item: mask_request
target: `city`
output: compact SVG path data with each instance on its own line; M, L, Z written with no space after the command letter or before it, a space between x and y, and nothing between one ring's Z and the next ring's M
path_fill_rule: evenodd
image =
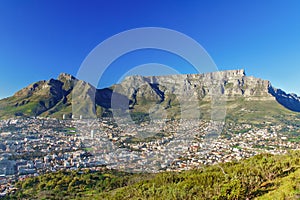
M300 145L295 138L291 138L284 133L282 125L273 125L266 123L259 127L249 124L229 124L222 129L219 136L211 139L205 137L215 126L213 122L198 119L180 120L165 119L131 124L107 118L89 120L83 119L65 119L61 120L52 118L30 117L32 118L0 120L0 171L1 197L15 191L14 183L18 180L23 180L29 177L41 175L50 172L55 172L63 169L68 170L81 170L85 169L100 170L104 168L132 172L147 172L156 173L164 171L180 171L200 168L204 166L244 159L261 153L282 154L290 150L300 149ZM300 127L291 125L284 128L285 131L291 132L299 129Z

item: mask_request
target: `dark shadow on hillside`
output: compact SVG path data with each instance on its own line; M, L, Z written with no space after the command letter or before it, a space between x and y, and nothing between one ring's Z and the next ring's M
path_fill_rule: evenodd
M300 97L299 97L295 94L288 94L283 91L282 90L271 87L269 89L269 93L273 95L276 98L277 102L284 106L286 108L292 111L296 112L300 112Z
M96 93L95 100L96 105L98 105L104 108L108 109L112 108L112 101L114 101L114 104L119 106L117 107L119 108L125 110L129 109L129 105L131 104L131 100L129 100L126 96L116 92L115 93L112 89L106 88L102 89L97 89Z

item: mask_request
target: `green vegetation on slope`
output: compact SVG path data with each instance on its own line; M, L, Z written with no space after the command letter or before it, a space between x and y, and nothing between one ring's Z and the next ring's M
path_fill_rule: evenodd
M252 101L246 100L242 98L237 98L239 99L228 101L227 104L226 118L228 122L242 123L261 124L262 122L269 123L277 124L278 125L282 123L295 121L298 113L290 111L279 104L274 100L267 100L263 101L257 100Z
M284 155L276 155L262 154L240 162L234 162L211 166L207 166L197 170L186 171L182 172L166 172L155 174L132 174L121 172L104 170L100 172L80 171L76 171L68 172L64 171L43 175L39 177L30 178L17 183L17 187L21 189L14 195L9 198L38 199L142 199L236 199L252 199L256 198L261 199L298 199L300 194L300 151L294 151Z

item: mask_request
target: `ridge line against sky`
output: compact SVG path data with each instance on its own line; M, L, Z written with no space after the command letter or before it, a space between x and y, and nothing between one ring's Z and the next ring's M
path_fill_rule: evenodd
M300 94L299 80L300 76L300 1L295 0L285 1L276 0L214 1L167 1L140 1L136 0L126 1L65 1L9 0L1 0L0 5L0 98L10 96L20 89L33 82L57 77L60 73L64 72L75 75L84 59L93 48L106 39L118 33L129 29L143 27L162 27L172 29L183 33L194 39L202 45L210 55L220 70L245 69L246 74L271 81L273 86L289 92ZM185 61L170 53L157 50L145 50L132 52L121 57L110 66L105 77L100 83L99 87L109 86L119 79L118 72L127 70L131 67L147 63L159 63L173 67L184 73L193 73ZM113 73L117 77L111 78Z

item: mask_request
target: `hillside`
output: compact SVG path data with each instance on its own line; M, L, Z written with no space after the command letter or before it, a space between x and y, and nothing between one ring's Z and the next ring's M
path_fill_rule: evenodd
M61 112L72 112L70 97L76 79L72 76L65 74L61 74L57 80L53 79L46 81L40 81L32 84L15 93L12 97L5 98L0 101L1 118L6 118L18 116L30 116L51 115L58 111Z
M122 172L108 170L104 168L99 171L92 171L88 170L78 171L62 171L43 175L39 177L30 178L19 182L16 185L19 189L17 193L7 198L12 199L16 198L29 199L134 199L221 199L299 199L300 191L299 177L300 169L299 150L285 155L276 155L263 154L238 162L233 162L210 166L205 166L201 169L181 172L166 172L155 174L133 174Z

